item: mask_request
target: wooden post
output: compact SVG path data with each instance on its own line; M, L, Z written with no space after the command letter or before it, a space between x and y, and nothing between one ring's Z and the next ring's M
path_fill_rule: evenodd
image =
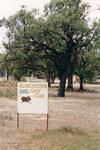
M47 119L47 130L48 132L49 120L49 96L48 99L48 106Z
M49 121L48 123L49 118L49 114L47 114L47 132L48 130L48 125Z
M17 113L17 129L19 129L19 113Z

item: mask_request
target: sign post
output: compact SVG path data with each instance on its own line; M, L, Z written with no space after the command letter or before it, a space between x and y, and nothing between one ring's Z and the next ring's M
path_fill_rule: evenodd
M47 113L47 130L48 132L48 127L49 115Z
M17 129L19 129L19 113L17 113Z
M48 129L48 83L46 82L19 82L18 85L18 92L17 109L17 129L19 129L19 115L22 114L43 114L47 115L47 131Z

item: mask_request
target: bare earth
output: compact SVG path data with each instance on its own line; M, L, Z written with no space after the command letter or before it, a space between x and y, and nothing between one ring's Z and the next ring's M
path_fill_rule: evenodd
M91 134L96 134L100 135L100 85L86 85L87 88L91 90L91 92L81 92L83 93L77 92L66 92L66 97L64 98L60 98L56 97L57 89L54 87L49 90L49 130L62 129L62 128L71 129ZM16 100L12 100L5 98L0 97L0 150L35 150L35 146L39 144L37 142L33 143L30 148L30 142L32 141L32 137L33 133L38 133L42 130L46 130L46 120L45 116L40 117L40 116L29 116L20 116L20 128L18 131L16 127L16 122L17 104ZM39 149L42 150L42 148Z

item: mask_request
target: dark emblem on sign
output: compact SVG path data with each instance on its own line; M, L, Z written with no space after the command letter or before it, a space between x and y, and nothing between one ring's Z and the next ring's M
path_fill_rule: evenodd
M31 101L31 100L30 96L26 96L28 97L21 97L22 102L26 102L27 103Z

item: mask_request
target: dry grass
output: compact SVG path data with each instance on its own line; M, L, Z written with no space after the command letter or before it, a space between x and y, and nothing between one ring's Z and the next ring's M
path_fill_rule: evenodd
M0 84L0 97L4 97L12 99L16 99L17 97L17 82L7 81L1 81Z
M55 131L51 131L47 133L43 132L45 133L40 133L39 135L39 133L35 135L33 135L33 139L32 143L34 143L34 141L37 141L37 146L36 150L42 149L43 150L100 150L100 144L99 137L92 135L93 136L89 135L88 135L81 133L76 132L78 131L72 132L73 129L71 129L71 131L66 130L68 131L62 129L62 130Z
M64 130L66 129L63 129L59 130L52 130L47 132L45 131L38 131L33 133L29 133L21 130L19 130L19 132L14 133L10 135L9 136L10 140L7 141L3 144L1 144L1 148L0 150L35 150L100 150L100 136L96 135L89 135L81 133L74 133ZM13 139L11 139L11 135L16 137L16 141Z
M90 92L85 91L81 93L82 92L66 92L66 97L64 98L60 98L56 97L57 90L58 89L54 87L49 89L49 132L45 131L46 129L46 123L44 120L40 121L35 120L31 118L21 118L20 123L20 128L18 131L16 128L16 101L11 101L10 99L16 100L16 90L17 84L12 82L0 82L0 89L1 93L0 100L0 150L100 150L100 96L99 91L100 93L100 86L98 85L86 85L86 89L90 89Z

